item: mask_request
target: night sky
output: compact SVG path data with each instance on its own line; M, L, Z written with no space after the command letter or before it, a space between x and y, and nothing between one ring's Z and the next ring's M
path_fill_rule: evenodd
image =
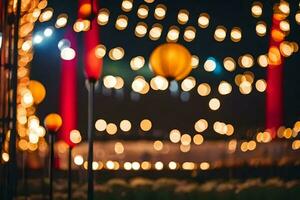
M266 22L269 28L271 24L272 8L272 1L268 0L261 1L263 5L263 15L259 18L254 18L251 14L251 6L254 1L232 0L223 1L219 0L200 1L196 0L157 0L148 5L150 9L149 16L144 20L138 18L136 12L139 5L147 3L141 0L135 0L133 10L127 14L121 10L121 0L108 1L100 0L100 8L107 8L111 14L108 24L100 27L100 33L101 43L105 45L107 50L120 46L125 49L125 57L119 61L111 61L106 54L104 61L102 77L109 74L121 76L125 79L125 87L123 91L124 96L120 98L113 90L110 95L103 95L102 82L95 93L95 120L101 118L117 124L124 119L130 120L133 127L130 134L125 134L120 131L114 136L96 136L100 139L120 138L125 139L167 139L169 131L175 128L185 133L194 134L194 123L201 118L207 119L209 127L203 135L205 139L224 139L228 136L222 136L214 132L212 126L215 121L220 121L233 124L235 128L234 138L252 139L257 131L264 131L265 117L265 93L260 93L254 87L250 95L242 95L234 82L235 75L251 70L255 75L255 80L266 77L266 68L261 67L256 63L251 69L245 69L238 67L232 72L226 71L223 66L223 59L228 56L232 57L237 61L239 56L249 53L256 59L260 55L268 52L269 42L269 36L261 37L257 36L255 30L256 23L261 20ZM130 99L131 83L137 75L143 75L148 82L153 76L147 65L137 71L132 71L129 64L131 58L140 55L144 56L147 64L150 55L154 48L160 44L164 43L168 29L173 25L180 27L181 33L178 42L182 44L189 49L191 53L198 56L200 60L199 67L193 70L191 74L198 80L195 88L189 92L190 97L188 101L184 103L180 98L180 90L177 96L171 96L169 91L151 91L145 95L140 95L138 102ZM58 41L62 39L66 28L56 29L52 37L35 46L35 53L32 65L31 78L42 82L47 87L47 95L45 101L37 108L38 115L42 118L50 112L58 112L59 105L60 71L60 52L57 46ZM284 122L287 127L291 127L300 117L300 78L299 74L300 57L298 52L285 60L284 71ZM78 90L78 128L83 134L87 130L87 92L83 73L82 48L76 53L80 61L77 72L78 76L77 86ZM54 8L54 16L50 21L43 23L36 23L35 34L49 26L54 26L57 16L63 12L69 15L68 25L72 27L77 15L77 1L71 0L49 0L49 6ZM164 32L159 40L153 41L149 39L148 34L144 38L139 38L134 35L134 28L139 21L145 22L150 27L155 23L162 23ZM291 31L285 40L300 43L300 26L296 24L294 17L299 7L295 0L290 2L291 13L288 19L291 25ZM160 3L164 4L168 7L166 18L162 21L158 21L153 17L154 7ZM138 134L140 121L145 118L149 118L153 124L152 134ZM195 40L189 43L184 41L182 36L185 26L194 26L197 31ZM116 17L121 14L125 14L129 20L128 26L123 32L114 28ZM216 42L213 37L217 25L224 25L227 29L227 38L222 42ZM208 73L202 67L208 57L214 57L219 65L215 73ZM223 96L218 93L218 84L223 80L229 82L234 87L231 94ZM202 97L197 94L197 85L205 81L211 85L212 91L209 96ZM197 23L198 15L203 12L210 14L210 24L208 28L204 29L199 28ZM177 21L177 14L180 9L187 9L190 13L189 23L180 26ZM235 43L230 40L230 30L236 26L241 28L243 36L241 42ZM219 98L222 106L216 111L211 111L208 106L208 101L214 97ZM79 44L82 47L82 33L77 33Z

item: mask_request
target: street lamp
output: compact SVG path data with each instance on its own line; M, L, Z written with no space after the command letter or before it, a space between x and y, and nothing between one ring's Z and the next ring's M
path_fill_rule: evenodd
M59 114L54 113L50 113L52 114L48 114L44 120L44 125L47 130L48 130L49 136L50 151L49 164L49 199L52 200L53 198L53 178L54 160L54 149L55 137L55 133L58 131L62 124L62 119Z

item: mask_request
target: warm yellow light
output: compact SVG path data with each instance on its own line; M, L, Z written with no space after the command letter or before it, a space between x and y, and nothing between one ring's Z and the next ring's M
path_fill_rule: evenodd
M39 20L40 22L44 22L48 21L52 18L53 14L53 10L52 8L48 8L44 10L40 15Z
M161 76L155 76L155 77L151 79L150 84L152 89L157 90L166 90L168 87L169 83L167 79Z
M152 123L149 119L145 119L141 121L140 123L140 127L144 132L145 130L145 132L150 130L152 127Z
M221 95L225 95L230 94L232 90L232 86L227 82L225 81L221 81L221 82L218 87L218 90Z
M144 170L150 170L151 168L151 163L147 161L143 161L141 164L141 168Z
M175 129L174 129L170 131L169 138L172 143L178 143L181 139L181 134L179 130Z
M206 13L201 13L198 18L198 23L199 27L203 28L207 28L208 27L210 18L208 14Z
M205 71L210 72L214 71L216 68L216 62L213 60L209 59L208 58L204 64L204 67Z
M107 169L112 170L114 169L114 165L115 165L113 161L109 160L105 163L105 165Z
M256 88L259 92L264 92L266 89L267 85L265 80L261 79L257 80L255 84Z
M25 41L22 45L22 50L26 52L30 50L32 47L32 41L30 40Z
M135 170L139 170L140 168L140 164L139 163L135 161L136 162L132 162L132 169Z
M208 170L210 168L210 164L207 162L204 162L200 163L200 169L203 170Z
M128 120L122 120L120 123L120 129L125 132L127 132L131 130L131 122Z
M216 41L221 42L225 39L226 35L226 31L227 31L225 27L223 26L217 26L216 31L215 29L214 37Z
M196 79L193 77L190 76L186 78L182 81L181 86L182 90L187 92L188 91L192 90L195 86L196 84Z
M108 75L103 78L103 83L106 88L114 88L117 82L116 77L115 77L111 75Z
M200 133L201 132L205 131L208 127L208 123L205 119L201 119L199 120L195 123L194 128L196 131Z
M162 4L158 4L155 9L154 13L154 17L158 20L160 20L164 19L164 18L166 14L166 10L167 10L166 6Z
M292 149L295 150L296 150L300 149L300 140L297 140L293 141L292 145Z
M98 45L97 45L95 49L95 54L97 58L103 58L105 56L106 52L106 47L102 44Z
M135 35L138 37L144 37L146 35L147 31L147 25L143 22L139 22L136 26L135 31Z
M247 144L247 148L249 151L253 151L256 147L256 142L253 140L249 141Z
M61 28L66 26L68 19L68 15L64 13L62 14L60 14L57 18L55 25L56 28Z
M8 162L9 160L9 154L5 152L3 152L2 155L2 159L4 162Z
M33 144L37 144L39 142L39 138L38 135L32 132L30 132L28 136L29 140L29 142Z
M252 86L250 82L246 80L242 82L239 86L239 90L241 93L247 95L245 94L250 94L252 90Z
M116 83L114 88L116 89L120 89L123 88L124 84L124 82L123 78L122 78L118 76L114 78L116 78Z
M288 15L290 13L290 9L289 4L288 2L282 0L279 5L278 7L280 11L284 14Z
M237 140L235 139L231 140L230 140L228 144L228 150L230 153L234 153L236 150L237 144Z
M75 165L80 166L83 164L84 160L82 156L81 155L77 155L74 157L74 161Z
M100 10L97 17L97 23L100 25L106 25L108 22L110 13L109 10L108 10L104 8L105 9L100 9Z
M75 144L77 144L81 142L82 138L80 132L77 130L73 130L71 131L70 132L70 141Z
M161 161L157 161L159 162L156 162L154 166L156 170L162 170L164 166L162 162Z
M212 98L209 102L209 107L210 109L215 111L216 109L217 111L220 107L220 101L216 98Z
M291 56L294 50L293 51L293 46L289 43L285 41L283 42L281 42L280 45L280 49L281 55L285 56L283 57L287 57Z
M243 142L240 147L242 152L246 152L248 149L248 143L247 142Z
M258 64L262 67L267 67L268 65L268 59L267 55L260 55L257 60Z
M117 133L117 126L113 123L108 123L106 127L106 130L109 135L113 135Z
M144 19L148 17L149 10L148 6L144 5L140 5L137 11L137 14L139 18Z
M95 126L96 130L100 131L101 132L105 130L107 126L107 125L106 121L102 119L98 119L95 123Z
M254 64L254 60L252 56L253 55L247 54L244 55L239 58L239 63L241 67L248 68L252 67Z
M280 22L280 29L285 32L289 32L290 30L290 25L288 21L286 21L284 20Z
M99 167L99 163L95 161L93 161L92 164L92 168L93 170L97 170Z
M195 136L194 134L193 140L194 144L199 145L201 145L203 143L204 139L202 135L198 134L196 134Z
M186 27L186 28L184 32L184 40L188 42L190 42L194 40L196 36L196 30L193 26L190 26Z
M126 28L128 24L128 17L124 15L120 15L120 17L119 15L116 21L116 24L115 25L116 29L121 30L127 29Z
M176 26L171 26L169 29L167 36L167 41L170 42L176 42L178 40L179 36L179 28Z
M121 6L122 10L126 12L130 12L132 10L133 4L132 0L123 0Z
M138 93L141 93L147 84L147 83L144 78L145 77L139 76L137 76L132 83L132 90Z
M134 70L138 70L142 68L145 64L145 60L143 56L139 56L132 58L130 62L131 69Z
M230 71L230 72L235 70L236 66L236 64L233 58L230 57L226 57L223 61L224 68L228 71Z
M234 134L234 129L233 125L229 124L227 124L225 130L227 130L225 134L228 136L230 136Z
M180 147L180 151L184 153L186 153L190 151L191 145L185 145L181 144Z
M163 145L162 141L158 140L153 143L153 148L157 151L161 151L163 149Z
M182 169L185 170L194 170L196 167L195 163L191 162L184 162L182 165Z
M199 57L195 55L192 55L192 68L197 68L199 64Z
M132 164L129 162L125 162L123 166L125 170L131 170L132 168Z
M69 47L65 47L67 48L63 48L60 54L61 58L64 60L71 60L75 58L76 54L75 50Z
M154 23L150 31L149 32L149 37L150 39L156 41L154 40L158 40L161 36L162 32L162 25L156 23L155 25Z
M211 90L210 86L208 86L210 85L206 83L203 83L199 84L199 85L197 89L198 94L201 96L206 96L210 94Z
M295 16L295 19L298 25L300 24L300 12L297 12Z
M188 144L189 146L192 140L191 136L187 134L183 134L181 137L181 144L187 146Z
M267 29L265 22L261 21L259 21L256 26L256 31L257 35L263 37L261 36L265 36Z
M254 2L251 9L252 15L252 16L257 18L261 16L263 11L263 9L262 11L263 5L259 2Z
M122 143L120 142L116 142L114 146L114 150L116 154L122 154L124 151L124 147Z
M178 164L176 162L172 161L168 163L168 166L170 170L174 170L178 168Z
M178 23L182 25L187 23L189 19L189 12L187 10L183 9L181 9L178 14L177 19Z
M242 37L242 33L240 28L236 27L235 27L231 30L230 37L231 35L231 40L234 42L238 42L240 41Z
M123 48L119 47L115 47L117 48L114 48L109 51L109 55L110 59L115 60L119 60L123 58L125 53Z

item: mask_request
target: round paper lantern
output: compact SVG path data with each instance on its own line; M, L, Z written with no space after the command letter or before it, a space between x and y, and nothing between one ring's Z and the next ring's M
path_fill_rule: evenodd
M38 103L42 102L46 95L46 92L45 87L38 81L32 80L29 82L29 86L28 86L30 91L31 91L34 101L35 104L40 104Z
M55 132L58 131L62 124L62 119L59 114L54 113L50 113L52 114L48 114L44 120L44 124L45 128L49 131Z
M167 43L159 46L153 51L150 57L150 65L154 73L157 75L164 76L162 77L173 79L180 80L184 78L191 72L192 68L192 57L189 51L183 46L179 44L175 43Z

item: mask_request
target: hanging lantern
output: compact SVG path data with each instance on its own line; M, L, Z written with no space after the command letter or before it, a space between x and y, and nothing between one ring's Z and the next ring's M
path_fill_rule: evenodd
M35 104L40 104L38 103L42 102L46 95L46 91L44 86L38 81L32 80L30 80L29 85L29 87L28 85L30 91L31 91L34 101Z
M58 131L62 124L62 119L59 114L54 113L50 113L52 114L48 114L44 120L44 124L45 128L49 131L56 132Z
M167 43L159 46L153 51L150 57L150 64L151 68L156 75L159 75L164 77L173 79L180 80L184 78L191 72L192 68L192 57L189 51L183 46L179 44L175 43Z

